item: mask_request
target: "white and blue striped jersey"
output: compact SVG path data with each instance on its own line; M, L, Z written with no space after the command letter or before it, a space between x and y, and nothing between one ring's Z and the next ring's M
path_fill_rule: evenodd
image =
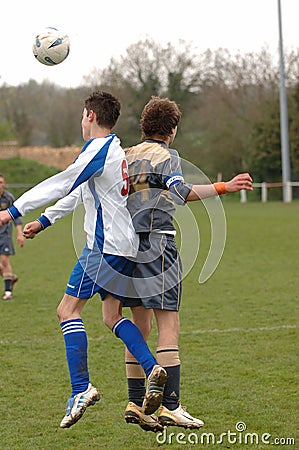
M138 249L138 238L135 232L130 214L127 208L127 202L129 183L126 158L118 138L114 134L110 134L104 138L95 138L88 141L75 161L63 171L47 179L25 193L18 199L14 203L8 210L13 219L22 216L31 211L60 199L55 205L46 209L45 214L39 219L44 228L50 225L60 218L73 211L79 202L83 202L85 210L84 228L87 235L87 245L89 249L97 248L103 253L128 257L135 257Z

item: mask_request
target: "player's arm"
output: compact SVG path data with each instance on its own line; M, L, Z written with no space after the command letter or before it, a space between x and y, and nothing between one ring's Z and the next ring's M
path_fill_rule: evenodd
M253 181L251 177L248 173L241 173L236 176L227 182L220 182L212 184L197 185L193 185L191 190L187 197L186 196L186 201L194 201L199 200L218 195L229 193L237 192L244 189L244 190L251 191L253 190L252 183Z
M19 247L23 247L24 245L24 238L22 230L22 223L17 223L19 224L15 224L16 229L17 233L17 239L16 237L18 244L21 246Z
M0 226L1 226L8 222L12 219L7 209L0 211ZM13 204L15 200L15 199L12 193L9 192L7 193L8 197L8 207L11 207ZM14 222L15 225L19 223L22 223L21 219L16 219Z
M250 175L246 173L239 174L227 182L222 182L198 185L186 183L182 174L180 159L178 154L175 150L171 150L171 158L163 165L164 182L166 186L173 195L173 197L176 203L183 204L190 201L195 201L223 194L236 192L244 189L249 191L253 190L252 183L253 181Z
M40 231L44 230L53 224L58 220L64 217L72 212L82 201L81 186L78 186L72 193L65 197L59 200L52 206L48 207L42 215L36 220L25 225L23 232L23 235L28 239L33 239Z
M7 210L11 217L14 219L47 204L55 201L68 195L80 185L86 181L103 167L105 162L105 152L101 151L104 145L110 145L114 137L103 138L103 145L99 150L98 146L90 146L85 147L85 151L81 152L77 159L63 171L43 181L25 193L18 199L14 202L13 206ZM0 222L5 223L9 220L7 216L0 215Z
M20 217L16 219L15 218L14 223L17 233L17 241L22 248L24 245L24 239L22 231L22 220ZM10 221L11 219L11 217L7 210L3 210L5 211L0 211L0 226ZM4 221L3 222L2 217L4 217Z
M4 211L0 211L0 226L1 226L10 221L12 218L8 211L9 210L2 210Z
M173 199L176 203L180 205L184 205L187 200L186 200L192 189L192 185L185 182L182 172L180 158L176 150L170 150L169 158L155 168L159 174L160 181L171 194Z

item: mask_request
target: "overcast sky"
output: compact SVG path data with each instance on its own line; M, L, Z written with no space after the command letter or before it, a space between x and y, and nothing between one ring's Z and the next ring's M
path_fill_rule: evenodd
M6 0L1 3L0 18L0 43L1 47L0 84L18 85L32 79L41 82L45 80L67 87L77 87L82 81L82 77L89 74L92 68L105 68L112 57L124 55L128 46L148 37L163 45L170 42L174 45L181 39L191 43L201 53L208 49L226 48L233 54L237 52L259 51L263 47L267 46L274 56L278 56L278 0L162 0L116 0L109 2L101 0L71 1ZM32 53L32 45L36 34L46 26L51 26L64 30L68 33L71 40L71 50L67 60L57 66L51 67L45 66L36 61ZM299 48L299 0L281 0L284 50Z

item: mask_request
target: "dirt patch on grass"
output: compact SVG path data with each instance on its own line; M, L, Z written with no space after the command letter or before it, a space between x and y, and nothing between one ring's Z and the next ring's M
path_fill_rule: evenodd
M69 165L73 162L80 152L81 147L76 147L54 148L43 146L45 147L22 147L8 146L0 147L0 159L9 159L17 157L26 159L30 159L38 162L41 164L63 170Z

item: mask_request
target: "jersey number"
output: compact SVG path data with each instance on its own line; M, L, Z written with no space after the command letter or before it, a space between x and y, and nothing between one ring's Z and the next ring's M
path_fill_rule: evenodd
M126 196L128 194L129 188L129 179L128 172L127 161L124 159L122 162L122 168L121 166L122 172L122 178L124 183L122 188L121 190L121 194L122 196Z

